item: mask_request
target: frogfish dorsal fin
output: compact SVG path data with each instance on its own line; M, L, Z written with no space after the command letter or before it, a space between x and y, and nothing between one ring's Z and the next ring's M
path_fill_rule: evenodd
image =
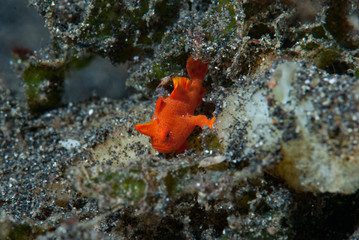
M170 96L172 98L177 98L183 96L191 84L191 80L185 77L177 77L173 78L174 89Z
M191 55L187 61L187 66L186 64L187 71L192 81L193 80L199 80L203 81L204 78L208 70L208 66L199 59L195 61Z
M191 80L185 77L175 77L174 79L173 77L174 90L176 90L178 88L187 89L190 84L191 84Z

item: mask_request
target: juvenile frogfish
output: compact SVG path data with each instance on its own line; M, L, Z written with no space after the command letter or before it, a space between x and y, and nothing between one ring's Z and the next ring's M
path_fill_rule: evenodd
M196 126L200 126L202 129L206 124L211 130L213 123L216 121L214 116L210 121L205 115L194 115L195 109L201 104L205 89L202 85L202 83L208 70L207 65L200 60L195 60L190 56L186 66L190 79L183 77L177 77L173 78L174 89L170 95L164 98L160 97L157 101L154 113L150 122L142 124L135 125L135 129L141 133L151 137L151 141L153 148L162 153L167 153L175 151L178 153L182 152L188 148L187 138Z

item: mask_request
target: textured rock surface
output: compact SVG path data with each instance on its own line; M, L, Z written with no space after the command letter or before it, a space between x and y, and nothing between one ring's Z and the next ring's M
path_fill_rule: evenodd
M19 71L35 63L54 65L60 62L66 71L81 66L84 70L93 56L102 55L116 63L127 61L130 75L127 84L138 90L126 99L92 98L77 104L70 103L35 115L29 112L29 101L16 98L10 91L0 85L0 207L0 238L12 239L271 239L355 239L358 234L359 215L357 138L358 134L358 57L355 22L358 7L356 1L327 2L292 1L248 1L244 3L227 1L110 1L42 1L32 0L31 4L39 10L53 36L52 45L42 51L46 54L19 60ZM207 90L203 103L197 110L199 114L216 115L215 131L195 129L189 138L190 150L182 154L160 154L152 149L148 138L135 131L134 124L148 121L153 112L156 99L172 90L170 77L185 76L185 61L191 53L209 63L209 72L204 83ZM164 28L156 28L157 22L168 21ZM48 89L41 80L40 85L46 94ZM339 26L331 19L342 18ZM49 74L41 64L42 73Z

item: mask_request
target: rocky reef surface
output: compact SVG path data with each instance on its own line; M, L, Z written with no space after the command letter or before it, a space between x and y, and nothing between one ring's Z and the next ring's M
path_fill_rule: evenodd
M31 0L29 4L37 9L52 35L51 45L35 54L13 51L12 67L23 80L25 98L19 98L6 88L0 86L0 191L0 239L355 239L359 238L359 129L359 10L357 1L160 1L67 0L55 1ZM204 83L207 91L196 113L217 117L213 130L196 128L188 139L190 149L180 154L160 154L153 149L148 138L134 130L135 124L149 121L154 111L156 98L169 93L173 88L171 77L186 76L185 63L190 54L208 63L209 71ZM127 82L129 94L124 99L92 98L79 103L61 103L65 79L70 70L86 69L96 56L106 57L115 65L126 62L129 75Z

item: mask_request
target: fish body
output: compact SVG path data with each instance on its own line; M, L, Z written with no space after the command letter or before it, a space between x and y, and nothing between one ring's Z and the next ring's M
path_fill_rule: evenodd
M160 152L165 153L176 151L177 153L182 152L188 148L187 138L196 126L200 126L202 128L206 125L211 128L215 120L214 116L210 121L205 115L194 115L195 110L201 103L206 89L201 85L208 70L207 65L200 60L195 60L191 57L189 57L186 67L190 78L180 77L173 78L174 89L169 97L160 97L157 101L154 114L150 122L142 124L135 125L136 130L151 137L151 141L153 148Z

